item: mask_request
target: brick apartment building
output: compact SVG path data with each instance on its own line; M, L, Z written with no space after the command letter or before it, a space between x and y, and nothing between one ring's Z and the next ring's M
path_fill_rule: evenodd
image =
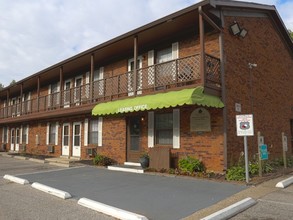
M91 153L97 153L108 156L120 163L127 161L136 162L141 154L152 149L170 149L171 159L175 161L187 155L198 157L203 161L208 170L221 172L238 160L243 148L243 138L236 135L236 114L253 114L255 136L248 137L249 155L251 160L258 151L257 132L261 133L268 147L270 159L282 156L282 131L288 137L288 147L287 156L292 155L293 115L293 43L279 15L274 6L226 0L205 0L113 39L34 74L0 91L0 135L1 147L14 152L26 151L27 153L80 158L89 158Z

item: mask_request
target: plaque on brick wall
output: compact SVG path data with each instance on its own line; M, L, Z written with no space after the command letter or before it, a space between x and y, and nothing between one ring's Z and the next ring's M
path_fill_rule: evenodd
M191 113L190 120L190 131L193 132L202 132L211 131L211 123L210 114L206 109L202 108L197 108Z

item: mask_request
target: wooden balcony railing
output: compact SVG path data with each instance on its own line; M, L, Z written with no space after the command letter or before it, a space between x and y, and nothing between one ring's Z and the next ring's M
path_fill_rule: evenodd
M0 109L0 118L16 117L21 115L25 115L38 112L43 112L61 108L65 108L119 99L123 97L128 97L142 95L159 92L162 90L170 90L182 87L197 85L207 86L216 90L221 90L220 71L220 63L219 59L210 55L206 55L206 70L204 80L204 82L200 75L200 55L195 55L158 64L139 69L137 69L136 74L132 71L111 77L99 80L93 82L79 87L73 88L52 94L42 96Z

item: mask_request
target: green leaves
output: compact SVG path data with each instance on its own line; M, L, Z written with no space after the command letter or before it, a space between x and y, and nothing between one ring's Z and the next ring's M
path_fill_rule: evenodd
M183 172L187 172L191 173L196 172L202 172L206 169L205 168L202 162L199 160L198 159L187 156L188 157L180 159L178 165L179 165L179 169L183 171Z

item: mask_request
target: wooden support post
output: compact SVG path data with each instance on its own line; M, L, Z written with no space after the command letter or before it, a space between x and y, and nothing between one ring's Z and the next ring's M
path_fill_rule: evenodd
M199 26L200 44L200 74L203 84L204 87L206 82L205 75L206 70L205 53L205 41L204 34L205 36L204 29L204 22L202 14L201 15L202 8L203 7L199 6Z
M59 79L60 84L59 99L59 106L61 109L62 103L62 98L64 93L64 89L63 76L63 66L61 66L59 70L59 74L60 80Z
M134 94L136 94L137 86L137 66L138 50L138 38L136 35L134 38L134 63L133 78L133 90Z
M90 97L90 102L93 102L93 93L94 89L93 89L94 73L94 67L95 69L94 64L94 54L91 54L90 74L90 86L89 91L90 95L89 99Z

